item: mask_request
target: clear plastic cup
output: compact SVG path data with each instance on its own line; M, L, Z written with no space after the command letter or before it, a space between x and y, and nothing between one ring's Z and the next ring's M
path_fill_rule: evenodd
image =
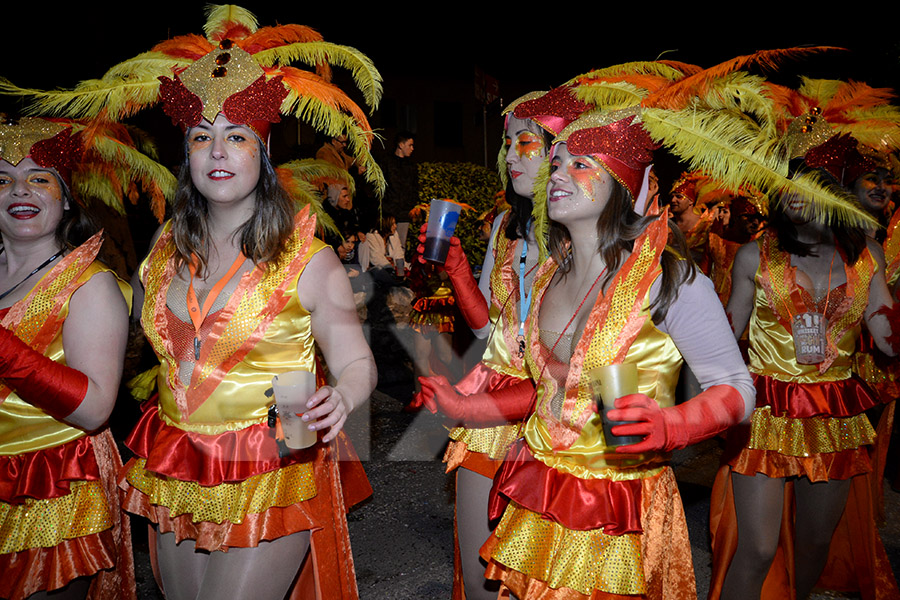
M447 200L433 199L430 204L429 218L423 255L426 260L437 263L444 264L449 250L450 240L454 233L460 214L460 205Z
M638 392L638 373L636 363L621 363L598 367L592 370L589 375L593 391L598 402L598 407L601 413L604 436L608 447L627 445L642 441L642 436L614 436L611 431L612 427L625 423L621 421L612 421L607 418L607 411L615 408L615 400L624 396Z
M272 383L277 408L285 438L285 444L288 448L297 449L308 448L317 442L317 432L308 429L309 422L304 422L301 418L306 409L306 403L316 390L316 374L310 371L298 370L281 373L273 378Z

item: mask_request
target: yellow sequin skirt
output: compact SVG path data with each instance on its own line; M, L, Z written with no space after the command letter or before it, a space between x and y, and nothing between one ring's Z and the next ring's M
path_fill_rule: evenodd
M650 598L696 598L696 591L685 517L674 475L667 466L659 474L642 480L641 519L642 532L617 536L605 534L602 530L574 531L511 502L500 523L481 550L482 557L489 561L487 577L502 581L509 590L522 600L532 597L569 599L596 598L608 595L643 595Z

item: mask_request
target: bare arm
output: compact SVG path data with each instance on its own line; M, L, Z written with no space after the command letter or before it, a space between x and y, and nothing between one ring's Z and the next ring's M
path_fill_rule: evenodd
M69 312L63 327L63 345L68 366L81 372L88 378L88 388L84 400L65 420L72 424L89 431L99 428L107 421L115 403L121 378L128 331L128 307L115 277L109 271L95 275L75 292L70 301Z
M757 242L751 242L738 249L732 269L732 291L726 309L736 339L740 339L748 324L752 314L756 282L755 277L759 267L759 252Z
M896 353L887 342L887 337L891 336L891 325L884 314L874 314L883 307L891 308L893 304L892 296L885 279L885 261L882 248L873 240L867 239L869 250L877 264L877 269L870 283L869 294L869 300L864 313L866 324L877 347L888 356L896 356Z
M316 253L307 265L298 282L297 291L301 303L310 312L313 337L322 351L329 369L337 381L334 386L323 386L308 400L307 407L311 409L303 415L303 420L317 421L311 425L312 430L330 429L322 441L328 442L335 438L343 426L349 414L368 399L377 381L377 372L373 356L363 334L356 310L349 281L341 264L333 252L327 248Z

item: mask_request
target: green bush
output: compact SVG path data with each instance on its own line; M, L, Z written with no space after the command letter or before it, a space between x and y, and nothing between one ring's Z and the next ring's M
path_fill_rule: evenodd
M494 195L501 189L501 182L496 171L470 163L457 163L427 162L418 164L419 195L421 202L426 205L433 199L448 199L471 206L473 210L463 210L456 232L471 265L482 265L486 248L486 244L481 235L482 223L478 218L494 207ZM425 211L421 211L414 218L411 231L417 231L426 218ZM411 240L415 242L415 236L410 236Z

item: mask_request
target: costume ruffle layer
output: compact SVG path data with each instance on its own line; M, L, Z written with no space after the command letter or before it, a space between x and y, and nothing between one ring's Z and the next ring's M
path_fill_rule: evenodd
M264 424L253 425L243 429L210 435L188 432L166 424L159 417L156 404L150 404L125 443L137 456L146 459L145 469L162 476L198 483L203 486L214 486L231 482L240 482L252 477L294 464L311 462L313 456L310 450L295 451L283 458L279 457L278 448L273 429Z
M524 443L518 443L511 448L509 455L495 478L491 493L489 508L489 519L500 518L509 500L547 519L562 524L568 529L582 531L603 529L608 535L618 536L631 533L637 534L641 533L640 519L642 479L613 480L607 479L582 479L549 467L535 458Z
M75 481L96 481L100 479L100 474L91 443L91 438L86 436L51 448L16 455L0 456L0 502L19 505L29 499L46 499L64 497L70 493L70 484Z
M78 577L92 576L100 571L111 569L116 565L116 545L112 530L108 529L100 533L64 541L50 548L34 548L14 553L0 554L0 597L10 600L22 600L39 591L50 591L62 588ZM119 590L124 597L129 597L124 590Z
M795 418L806 418L818 416L847 417L859 414L881 402L860 379L853 377L844 380L816 383L802 383L781 381L764 375L752 374L757 394L756 407L770 406L774 416L783 416Z
M657 475L638 481L642 488L640 517L643 534L609 535L601 531L574 531L513 503L509 505L501 522L481 550L481 556L490 562L485 575L491 579L498 579L519 598L557 600L616 598L620 595L643 595L650 598L696 598L696 592L686 524L677 485L671 469L666 468Z

